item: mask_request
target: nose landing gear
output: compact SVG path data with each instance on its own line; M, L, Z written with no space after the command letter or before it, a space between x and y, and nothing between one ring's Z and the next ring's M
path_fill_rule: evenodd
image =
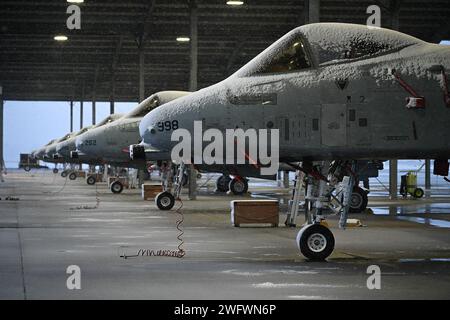
M339 162L332 165L328 160L315 165L307 164L308 170L301 166L292 165L297 168L295 186L293 197L289 213L285 224L288 226L295 226L295 219L300 209L299 202L301 189L305 188L305 200L304 209L306 224L297 234L296 242L300 253L310 260L324 260L330 256L334 249L335 241L333 234L330 229L322 224L326 215L332 214L340 216L339 223L339 227L345 228L348 213L352 205L359 208L367 205L367 193L359 187L354 188L355 180L355 161Z
M172 188L173 173L172 167L172 163L170 162L162 169L163 187L164 191L158 194L155 199L155 203L160 210L171 210L174 206L176 199L180 197L182 187L187 184L188 176L186 172L186 166L184 162L181 162L177 170L174 186ZM170 192L171 188L174 192Z

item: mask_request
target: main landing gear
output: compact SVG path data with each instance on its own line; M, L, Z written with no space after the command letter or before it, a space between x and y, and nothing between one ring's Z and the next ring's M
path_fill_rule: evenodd
M230 191L235 195L242 195L248 192L248 179L241 177L237 176L233 178L227 175L222 175L217 179L216 184L216 190L219 192L226 192Z
M355 161L335 161L331 163L327 161L316 163L312 163L290 164L297 169L296 175L294 191L287 218L285 224L288 226L295 226L295 219L300 209L304 211L306 223L297 234L296 242L299 250L307 259L317 261L324 260L332 254L335 244L335 240L332 232L324 223L326 215L340 215L339 224L339 228L345 228L348 214L352 208L357 209L367 206L367 193L359 187L355 187ZM300 207L300 193L304 188L305 199L305 203Z

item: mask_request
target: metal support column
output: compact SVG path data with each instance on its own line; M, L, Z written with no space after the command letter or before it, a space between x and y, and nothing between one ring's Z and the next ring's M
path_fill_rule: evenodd
M305 0L305 5L304 10L306 14L305 15L305 24L314 23L320 22L320 0Z
M285 188L289 188L289 171L283 171L283 187Z
M145 58L144 43L144 39L142 36L140 41L139 48L139 102L142 102L145 98Z
M393 159L389 160L389 198L391 199L395 199L397 198L398 188L398 160L391 160Z
M83 127L83 122L84 108L83 104L84 100L84 82L81 87L80 107L80 131Z
M73 111L74 105L73 101L70 101L70 132L73 132Z
M110 103L110 114L114 114L115 110L115 74L114 70L112 70L111 75L111 86Z
M4 109L3 92L3 88L4 87L0 86L0 171L5 170L6 170L6 166L4 162L3 145L3 128L4 122L3 118L4 114ZM3 172L0 172L0 176L2 177Z
M190 13L190 68L189 91L197 91L197 83L198 61L198 23L197 8L196 1L193 0L189 1ZM189 165L188 169L189 175L189 189L188 198L195 201L197 193L197 179L196 177L197 173L193 165Z
M198 62L198 24L197 7L195 1L191 0L189 3L190 7L190 70L189 91L197 91L197 84Z
M431 163L430 159L426 159L425 162L425 189L428 190L431 188Z
M96 98L97 84L97 80L98 76L99 66L97 65L95 70L93 87L92 96L92 125L95 125L96 123L96 102L97 96Z
M399 18L400 4L400 0L391 0L390 3L389 10L391 17L391 29L398 31L399 31Z

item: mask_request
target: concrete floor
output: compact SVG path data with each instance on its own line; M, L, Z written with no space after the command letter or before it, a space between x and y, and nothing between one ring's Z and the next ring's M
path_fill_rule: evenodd
M29 173L13 171L8 174L6 182L0 186L0 299L261 299L398 299L450 299L450 195L446 187L432 191L433 197L416 200L389 201L382 194L374 192L368 203L372 210L358 216L367 227L338 230L335 218L329 221L336 239L336 250L326 263L307 262L297 253L295 239L298 229L282 227L285 216L280 215L280 228L235 228L230 225L230 201L236 197L214 194L212 189L202 188L197 201L185 201L182 209L185 219L183 227L186 255L183 259L164 257L143 257L124 259L119 256L121 252L132 253L140 249L176 249L178 243L176 226L177 213L157 211L153 202L140 200L140 190L126 190L120 195L112 195L103 184L88 186L84 180L68 181L48 171L41 170ZM252 196L265 198L273 194L282 200L288 197L288 190L276 188L275 183L255 180L251 185ZM381 269L381 290L368 290L366 286L368 265L378 265ZM68 290L66 269L70 264L81 267L81 290ZM96 189L100 200L98 209L82 209L96 205ZM19 201L5 201L6 196L18 197Z

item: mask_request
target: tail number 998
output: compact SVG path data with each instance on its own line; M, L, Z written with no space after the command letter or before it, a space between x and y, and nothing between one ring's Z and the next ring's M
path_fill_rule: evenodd
M179 129L178 120L175 120L171 121L157 122L158 131L162 132L163 131L167 131Z

